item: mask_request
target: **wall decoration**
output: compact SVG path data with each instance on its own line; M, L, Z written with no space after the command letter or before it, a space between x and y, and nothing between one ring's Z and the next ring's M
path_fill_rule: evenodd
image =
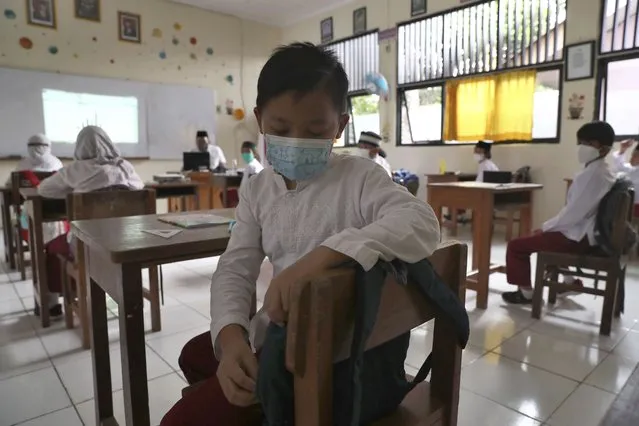
M197 38L195 37L191 37L189 40L190 44L192 45L196 45L197 43Z
M162 38L162 36L163 34L161 29L159 28L154 28L152 31L152 37L157 38Z
M48 49L49 53L53 55L56 55L59 51L57 47L52 45Z
M110 59L109 63L110 61L110 64L114 64L115 62L115 60L114 59Z
M165 51L160 51L159 54L159 58L162 59L166 59L167 56Z
M180 31L182 29L182 25L180 23L176 22L177 23L174 23L173 27L176 31Z
M74 59L78 59L79 57L80 56L76 53L72 53L74 54L72 55Z
M197 60L197 56L196 54L192 52L191 54L190 52L190 59L195 60Z
M595 41L590 41L586 42L582 42L571 45L565 47L566 74L565 81L573 81L593 78L594 74L595 50Z
M19 40L19 44L23 49L28 50L32 49L33 45L33 43L31 39L27 37L21 37Z
M215 53L214 52L213 48L209 47L206 50L207 55L211 56Z
M11 9L6 9L5 8L4 13L5 18L11 20L16 19L16 13Z
M56 9L55 0L26 0L27 20L28 24L46 27L56 29Z
M141 43L141 15L126 12L118 11L118 28L119 40L136 43Z
M172 44L176 46L180 43L178 38L177 37L173 37L172 40Z
M221 115L222 109L221 105L217 105L216 107L216 111L219 115L220 113Z
M232 75L228 75L225 77L225 81L232 85L234 80Z
M101 22L101 7L100 0L75 0L75 18L83 19L95 22Z
M233 106L234 104L233 100L229 99L228 98L225 102L225 110L227 115L233 115Z
M411 0L411 16L421 15L422 14L426 13L427 9L427 0Z
M585 103L585 95L581 94L573 93L568 101L569 106L568 109L569 115L568 119L577 120L583 118L582 115Z
M329 42L333 40L333 18L329 17L321 21L320 25L321 43L325 43Z
M98 40L96 36L93 36L92 39L93 42L97 42Z
M357 9L353 12L353 34L359 34L365 32L367 29L367 19L366 6L361 8Z
M240 121L244 119L245 117L245 112L243 108L237 108L233 110L233 118L238 121Z

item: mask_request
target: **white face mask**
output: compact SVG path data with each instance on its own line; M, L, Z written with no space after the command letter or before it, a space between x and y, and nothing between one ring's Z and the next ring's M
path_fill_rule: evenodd
M473 155L475 162L479 163L480 162L484 160L484 156L481 154L474 153Z
M596 148L586 145L580 144L578 147L578 160L580 164L586 164L596 159L600 156L599 152Z

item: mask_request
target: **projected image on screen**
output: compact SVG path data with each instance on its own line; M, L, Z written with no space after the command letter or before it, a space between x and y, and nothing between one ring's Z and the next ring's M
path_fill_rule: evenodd
M54 142L75 143L77 135L82 128L88 125L95 125L103 128L115 143L137 144L139 140L138 120L139 116L138 107L138 101L137 97L111 96L61 91L60 90L44 89L42 93L45 127L46 134Z

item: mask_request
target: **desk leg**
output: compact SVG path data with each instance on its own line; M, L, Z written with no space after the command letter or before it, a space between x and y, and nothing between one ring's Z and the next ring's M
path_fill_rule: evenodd
M32 259L32 270L37 270L37 284L36 288L39 296L41 323L42 327L46 328L50 326L49 299L50 295L48 285L48 279L46 271L46 257L43 239L42 205L35 200L33 201L34 213L34 218L30 219L30 232L33 231L33 239L34 247L30 248Z
M123 264L118 284L120 293L122 297L119 315L122 373L126 426L149 426L150 422L146 364L145 342L143 314L143 296L142 271L140 264Z
M457 236L458 222L458 209L456 208L450 208L449 206L449 209L451 217L451 222L452 222L450 231L450 235L454 237Z
M479 205L473 211L473 269L478 270L477 283L477 294L476 307L479 309L487 309L490 268L491 247L492 239L493 211L494 205L492 193L486 192L479 201Z
M8 262L11 269L16 269L15 258L15 247L13 241L13 229L11 221L10 209L10 205L7 199L7 195L3 196L2 211L2 221L3 231L5 250L5 260Z
M92 279L88 278L90 285L90 290L91 328L91 346L93 365L93 374L95 405L96 425L103 425L113 418L113 403L108 334L106 302L105 293L103 289ZM120 317L124 314L120 313Z
M228 186L225 185L222 192L222 200L223 208L228 208Z
M527 236L532 234L532 199L531 202L522 206L520 209L519 230L519 237Z

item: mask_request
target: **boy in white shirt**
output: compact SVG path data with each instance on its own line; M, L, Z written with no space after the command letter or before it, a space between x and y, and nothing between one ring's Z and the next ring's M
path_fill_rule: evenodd
M581 127L577 133L579 162L584 165L584 169L577 173L568 192L565 206L556 216L543 224L542 230L536 232L531 236L514 239L508 243L506 258L506 273L508 282L519 287L517 291L502 293L504 302L516 304L530 304L532 300L532 293L530 257L533 253L543 252L572 253L576 254L586 252L595 244L594 233L596 215L599 203L612 187L616 179L605 160L614 142L615 134L611 126L604 122L591 122ZM565 277L565 282L570 283L574 281L571 277Z
M215 142L210 140L207 131L201 130L196 133L196 147L195 152L208 152L210 157L210 169L214 171L218 170L222 170L226 168L226 164L227 162L223 150Z
M242 158L246 164L243 174L241 185L244 185L248 178L261 172L264 168L260 161L260 157L257 151L257 147L255 143L248 141L244 141L241 147L241 154Z
M388 175L392 177L392 172L390 164L386 159L386 153L379 147L382 140L382 137L376 133L368 131L363 131L360 135L358 142L358 148L366 151L367 157L385 169Z
M474 150L474 158L478 165L478 169L476 181L479 182L483 182L483 177L484 171L499 171L499 169L495 163L490 159L492 158L491 151L492 144L484 141L480 141L476 143Z
M180 365L189 383L203 381L199 387L184 397L162 420L161 426L194 425L222 426L261 425L261 414L254 393L259 361L250 346L260 349L263 337L260 328L269 322L286 323L291 284L353 260L369 271L378 260L400 259L412 264L432 254L440 241L439 225L431 208L391 180L383 169L371 161L353 156L331 154L333 141L339 139L350 117L345 113L348 80L343 67L332 52L309 43L295 43L276 50L260 72L255 114L266 143L269 166L241 187L235 225L226 251L221 257L211 283L211 331L192 339L181 352ZM249 322L252 297L256 290L256 283L265 255L273 263L274 275L266 294L263 309Z

